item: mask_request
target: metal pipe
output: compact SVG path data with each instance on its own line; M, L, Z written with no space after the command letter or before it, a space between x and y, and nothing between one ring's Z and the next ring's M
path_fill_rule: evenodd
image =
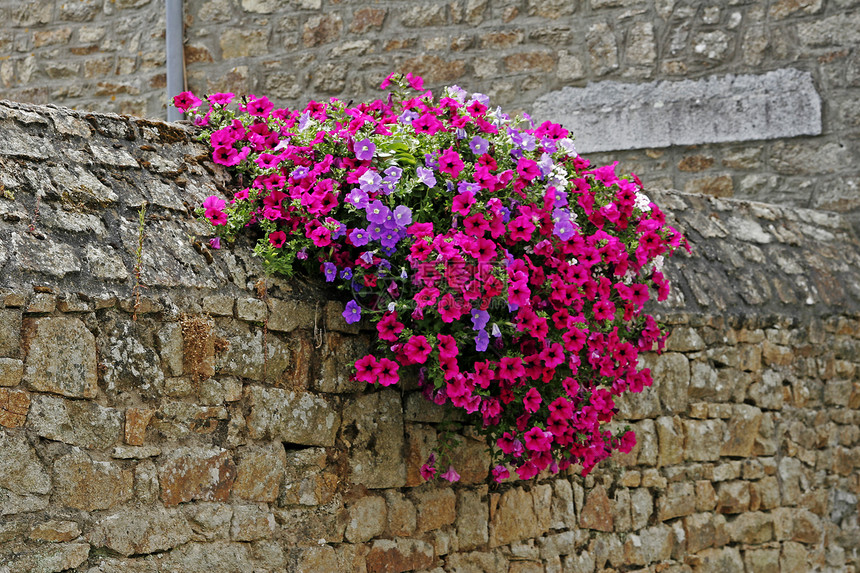
M166 36L167 92L168 103L167 108L167 121L174 121L181 120L183 116L181 112L173 106L173 97L185 90L184 35L184 27L183 23L184 13L182 0L166 0Z

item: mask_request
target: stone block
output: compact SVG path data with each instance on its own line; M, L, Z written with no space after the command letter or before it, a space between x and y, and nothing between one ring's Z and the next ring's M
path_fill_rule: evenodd
M181 446L163 456L159 463L158 474L161 487L161 498L165 505L169 506L193 500L212 501L226 501L229 497L236 475L236 466L229 452L218 448L199 446Z
M684 482L674 482L669 484L667 489L657 500L658 519L661 521L693 514L696 510L696 500L695 489L692 483Z
M350 32L357 34L363 34L371 30L380 30L387 14L387 9L372 7L362 7L354 11L352 21L350 25Z
M324 308L324 314L326 329L334 331L349 334L359 334L360 323L347 324L343 316L345 309L345 304L339 301L327 301Z
M606 491L603 487L598 485L593 488L587 495L584 507L580 513L579 523L580 527L593 530L609 532L613 531L614 525L610 503Z
M490 518L489 529L489 547L493 548L537 536L539 532L537 517L535 513L532 495L521 488L514 488L503 493L499 499L495 512ZM604 500L603 506L608 514L609 510L609 502L605 492L601 487ZM610 526L611 531L611 516L609 516ZM589 524L594 520L588 519Z
M724 438L720 451L720 456L743 457L751 457L762 420L762 414L759 408L743 404L734 405L734 414L727 424Z
M278 499L279 505L295 505L316 506L328 503L332 500L337 492L340 481L339 476L332 472L337 470L329 467L325 448L307 448L289 451L286 455L286 466L283 478L282 492Z
M674 541L674 534L672 528L664 524L659 524L642 530L637 534L631 534L622 547L623 563L634 565L647 565L654 562L661 562L670 559Z
M726 531L732 542L755 545L766 543L772 540L774 536L774 530L773 517L768 513L753 511L740 514L726 524Z
M133 446L142 446L145 440L145 432L150 420L155 412L153 409L134 408L128 408L125 413L125 418L124 435L126 443Z
M23 361L15 358L0 358L0 386L7 387L17 386L21 381L23 377Z
M14 556L7 569L10 573L51 572L57 572L71 570L81 566L87 560L91 547L85 543L62 543L60 544L51 544L38 546L33 549Z
M268 37L269 33L268 29L244 30L229 29L221 34L220 41L221 51L223 59L243 58L257 55L268 51Z
M151 507L126 509L100 517L85 537L90 544L96 547L104 547L126 556L153 553L159 551L166 551L188 542L192 536L192 529L183 515L176 509L166 509L155 506Z
M399 538L394 540L383 539L374 541L366 557L366 564L368 573L383 573L429 569L434 563L434 547L425 541Z
M683 519L683 525L687 547L686 548L688 554L695 554L702 550L714 546L716 542L716 526L715 522L718 517L724 519L711 513L697 513L688 516Z
M389 389L359 396L347 403L343 410L343 427L341 435L350 451L351 482L371 488L403 487L406 483L406 464L403 458L404 432L402 407L399 392Z
M105 449L111 447L119 440L122 433L123 416L120 411L110 408L106 408L89 401L72 400L46 395L33 395L29 413L27 417L26 427L42 437L81 447L95 449Z
M654 504L651 494L647 488L636 488L631 491L631 498L630 502L631 508L631 526L634 531L640 530L647 525L654 510Z
M565 479L557 479L552 482L553 492L551 511L552 518L550 527L553 529L567 529L573 527L576 522L576 518L573 494L573 490L569 481Z
M238 498L250 501L263 502L273 502L278 498L279 490L284 474L286 463L286 454L282 443L273 443L267 445L242 447L238 449L236 465L236 479L233 485L233 495Z
M460 443L451 451L451 463L460 476L459 484L468 485L483 483L489 474L490 457L484 440L479 440L461 436L456 436Z
M387 507L385 499L380 496L370 495L358 499L348 507L349 516L345 533L345 538L352 543L364 543L382 534L385 530L387 523Z
M225 295L210 295L205 297L204 297L202 305L203 312L212 315L233 317L233 309L235 301L233 297Z
M94 336L80 319L72 317L45 317L26 321L25 327L26 335L24 346L26 350L26 359L24 365L24 383L31 389L42 392L49 392L75 398L94 398L98 392L97 353Z
M4 499L7 491L14 495L27 497L48 494L51 490L52 480L50 474L46 470L35 450L28 442L25 435L20 431L11 431L0 428L0 499ZM15 503L9 504L5 501L0 506L0 514L17 513L13 511Z
M394 490L387 490L385 494L387 509L387 518L386 535L396 537L408 537L414 535L417 525L417 511L412 501L399 492Z
M265 506L249 505L237 505L233 507L230 534L231 538L235 541L247 542L270 538L275 533L276 525L274 514L266 510Z
M458 516L456 508L457 497L451 488L444 487L436 489L423 489L411 493L417 509L417 528L419 532L432 531L453 523ZM475 505L473 498L468 498L465 502Z
M94 461L86 452L78 451L66 455L56 460L53 467L56 501L59 505L85 511L108 510L131 499L133 492L133 476L131 470L124 470L118 464L110 462Z
M583 88L567 88L538 97L534 106L534 117L540 121L548 119L563 124L577 134L577 151L582 152L609 151L782 138L821 133L821 101L809 73L787 68L758 75L712 76L696 80L660 81L649 83L594 82ZM617 67L617 55L609 26L601 22L591 27L587 36L593 72L600 76ZM793 156L801 165L816 165Z
M746 512L749 508L750 502L750 497L749 482L743 481L729 481L720 483L717 490L718 501L716 511L720 513L731 514Z
M724 547L719 549L715 548L705 549L689 559L689 562L697 573L724 573L735 572L739 573L744 571L744 565L739 550L733 547Z
M29 394L23 390L11 390L7 388L0 387L0 425L9 428L14 428L23 426L30 408L31 400Z
M276 439L283 442L306 445L333 446L336 434L340 426L340 417L338 413L328 401L312 393L257 386L250 386L249 391L251 410L247 418L248 431L253 439ZM372 411L363 414L372 415Z
M658 463L659 467L674 465L682 463L684 458L684 425L682 421L678 416L672 417L665 416L658 418L655 422L659 446Z
M81 529L77 522L72 521L50 520L34 526L29 535L29 539L37 541L45 541L55 543L61 543L70 541L78 537L81 533Z
M266 304L263 300L252 298L241 298L236 301L236 314L239 319L251 322L262 322L266 320L268 308Z
M718 459L724 431L724 423L719 420L684 420L685 450L685 459L692 461L713 461Z
M341 16L337 12L312 16L307 19L303 27L302 34L302 40L305 47L308 48L332 42L340 36L343 26L343 21Z

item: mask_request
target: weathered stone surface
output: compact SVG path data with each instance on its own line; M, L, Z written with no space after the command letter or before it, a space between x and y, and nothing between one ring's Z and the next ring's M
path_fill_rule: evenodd
M717 489L718 501L716 510L721 513L740 513L746 511L749 507L750 502L749 483L744 481L728 481L720 483Z
M372 488L403 487L406 483L406 464L401 454L404 442L404 432L402 408L399 393L393 390L384 390L356 397L345 406L343 412L343 424L341 435L351 453L350 458L351 481Z
M762 512L747 512L741 514L726 524L726 531L731 541L748 544L762 544L772 540L774 531L773 523L773 519L770 514Z
M459 490L457 496L459 508L456 521L458 546L460 551L466 551L483 546L489 541L489 506L483 501L488 489L484 486L477 490Z
M249 446L238 450L236 465L237 469L235 481L233 485L233 496L250 501L265 502L274 502L278 497L280 484L283 477L286 464L286 454L281 442L263 446Z
M193 500L214 501L227 501L236 477L236 466L229 452L218 448L184 446L167 453L159 462L158 475L161 488L161 498L165 505L169 506Z
M224 323L224 328L217 331L219 335L225 338L228 344L227 349L217 354L213 367L220 373L263 382L281 381L284 376L289 373L294 365L294 358L290 346L273 335L266 336L266 353L264 358L263 334L262 329L255 329L244 323L232 321L228 324Z
M347 540L353 543L362 543L380 535L384 532L387 522L387 507L384 497L371 495L356 500L349 508L349 520L346 527L345 536Z
M69 317L47 317L26 321L25 330L27 334L24 342L26 357L24 364L24 383L34 390L54 393L77 398L94 398L97 393L97 359L95 338L80 319Z
M19 512L16 510L33 511L27 507L42 509L46 504L34 496L48 494L51 490L52 480L32 446L28 442L24 434L18 430L7 430L0 428L0 514L5 515Z
M274 514L264 509L265 506L249 505L237 505L233 507L230 535L233 540L246 542L269 538L274 534L276 526Z
M191 539L192 531L187 521L177 509L166 509L155 506L141 509L128 509L107 515L98 520L86 537L90 544L95 547L104 547L126 556L152 553L158 551L164 551L183 544Z
M718 459L722 442L724 424L719 420L684 420L685 448L685 459L693 461L712 461Z
M665 493L659 497L657 502L658 514L658 520L663 521L677 517L690 515L695 512L696 500L694 488L692 484L683 482L674 482L669 484Z
M57 573L75 568L83 564L89 555L90 547L87 543L71 543L67 544L52 544L42 546L16 557L9 565L9 573Z
M29 394L23 390L11 390L0 386L0 425L9 428L22 427L25 423L31 402Z
M60 543L71 541L81 534L81 529L77 522L70 521L51 520L34 526L28 537L33 540Z
M821 133L821 100L808 73L790 69L782 69L759 75L740 75L671 82L664 81L645 84L620 83L612 81L593 83L585 88L567 88L539 97L535 103L535 117L560 122L577 134L577 150L583 152L665 147L679 145L769 139ZM607 25L598 30L593 26L588 36L594 35L594 49L601 57L592 54L593 65L597 61L597 75L615 67L611 46L606 40L596 41L610 32Z
M146 428L155 411L151 409L133 408L126 409L125 417L124 436L126 444L137 446L142 446L145 439Z
M20 310L10 309L0 309L0 356L10 358L17 358L19 355L21 340L22 318L22 314Z
M86 511L105 510L110 509L131 499L133 492L133 476L131 470L123 469L116 463L95 461L85 452L77 451L64 456L55 461L53 466L55 487L55 494L60 505Z
M609 532L613 530L613 519L609 500L605 489L601 486L597 486L588 493L583 509L580 514L579 525L584 528Z
M744 571L744 565L740 553L737 548L731 547L725 547L718 549L706 549L700 552L690 559L694 567L695 573L717 573L740 572Z
M321 313L314 308L313 306L303 302L294 300L285 300L270 298L268 302L269 314L268 329L281 332L291 332L297 329L313 329L315 322L315 318L318 322L322 320Z
M279 505L298 505L313 506L325 504L332 500L336 493L340 482L339 476L334 473L335 468L329 467L325 448L309 448L287 452L286 457L286 466L283 478L282 492L278 499Z
M456 511L456 496L453 490L449 488L440 488L436 489L420 490L412 494L415 501L417 512L417 527L420 532L432 531L453 523L458 515Z
M762 420L762 415L760 409L744 404L734 405L734 413L726 428L726 433L720 451L720 456L750 457L752 453Z
M256 439L275 439L285 442L307 445L330 446L334 445L335 436L340 426L340 417L329 401L317 395L308 392L294 391L256 386L250 386L249 391L251 411L247 419L249 434Z
M33 395L30 410L27 418L26 427L42 437L85 448L104 449L113 445L119 440L122 433L123 415L117 409L106 408L89 401L68 400L63 398L45 395Z
M367 573L381 573L386 572L398 573L404 571L427 569L433 565L434 559L433 547L428 543L419 540L403 539L395 540L378 540L374 542L366 557Z
M411 500L398 491L388 490L385 495L387 510L387 517L386 536L407 537L414 535L417 525L417 510Z
M491 548L536 536L539 532L537 517L535 513L532 495L521 488L514 488L502 494L498 501L495 513L491 516L489 526L489 544ZM607 512L609 508L608 498L606 502Z
M669 466L679 464L683 461L684 455L684 425L680 417L676 416L674 417L660 417L655 422L658 439L659 448L658 461L658 466Z
M209 543L190 542L173 550L164 558L159 561L159 568L163 570L181 571L191 573L211 573L215 571L252 571L258 567L252 556L251 544L225 541L218 541Z

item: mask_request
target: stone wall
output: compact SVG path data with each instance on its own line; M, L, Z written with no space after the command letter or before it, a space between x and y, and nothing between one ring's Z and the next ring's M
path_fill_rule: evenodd
M406 0L185 0L187 86L198 93L222 91L263 94L282 105L295 106L334 96L347 100L376 97L379 81L394 69L422 74L432 88L452 83L489 94L495 102L511 110L536 111L538 119L562 121L582 139L582 151L609 150L613 154L599 159L621 159L625 171L635 171L652 186L844 212L860 223L860 146L860 50L860 4L855 0L451 0L412 2ZM0 33L0 98L39 103L56 103L86 109L166 118L163 2L148 0L0 0L0 16L7 24ZM614 99L618 81L631 90L627 100ZM660 138L666 129L691 137ZM637 108L645 115L631 122L630 109ZM665 129L655 129L651 119L659 118ZM701 128L715 122L717 134ZM724 105L709 105L717 97ZM662 90L670 96L655 99Z
M340 318L341 306L311 285L265 277L245 244L212 252L190 212L206 195L224 192L228 177L207 160L207 148L191 142L184 125L8 103L0 107L0 572L424 571L605 572L856 571L860 565L858 511L860 488L860 246L842 217L835 214L677 193L661 193L658 199L689 237L694 254L675 257L667 266L676 294L655 312L675 327L664 354L644 358L655 374L655 386L619 405L622 417L636 429L640 445L582 479L574 471L525 483L491 484L482 444L467 431L454 457L462 481L422 483L417 470L437 441L437 424L457 417L423 400L412 384L381 390L349 381L350 361L367 347L369 337Z

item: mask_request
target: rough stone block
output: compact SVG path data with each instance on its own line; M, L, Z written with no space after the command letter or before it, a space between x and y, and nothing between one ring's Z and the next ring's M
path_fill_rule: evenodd
M605 489L601 486L596 486L587 495L584 507L580 513L579 525L584 528L608 532L613 531L614 526L610 503Z
M231 538L235 541L249 542L271 537L275 533L276 525L274 514L256 505L238 505L233 507L231 528L230 531Z
M657 502L658 512L658 520L665 521L672 518L690 515L695 512L696 501L695 490L693 484L686 482L674 482L669 484L665 493L659 497Z
M424 541L409 539L401 539L391 540L383 539L374 541L366 557L366 564L368 573L384 573L396 571L405 571L429 569L434 563L434 553L433 546Z
M227 501L236 477L236 467L229 451L218 448L183 446L176 449L163 456L159 463L158 474L161 491L161 498L165 505L169 506L193 500L212 501Z
M60 544L51 544L39 546L34 549L15 556L8 569L11 573L18 573L42 571L47 572L57 572L71 570L80 566L87 560L91 547L85 543L62 543Z
M97 354L94 336L80 319L71 317L47 317L26 321L26 359L24 365L24 383L35 391L50 392L76 398L94 398L97 393Z
M661 81L650 83L623 83L608 81L592 83L584 88L566 88L539 97L534 104L534 117L541 121L548 119L563 124L576 135L578 152L593 152L782 138L822 133L821 101L809 73L786 68L759 75L713 76L697 80ZM592 53L592 69L599 75L617 66L612 57L614 45L598 42L597 38L609 34L608 26L604 30L590 30L589 47Z
M19 431L11 431L0 428L0 500L3 495L3 490L7 490L13 494L24 496L35 494L42 495L50 492L52 483L51 477L44 467L35 450L28 442L25 435ZM1 514L11 513L4 506Z
M414 504L400 492L393 490L389 490L385 492L385 496L387 507L387 518L386 536L403 537L408 537L414 535L417 525L417 511Z
M9 428L14 428L24 426L31 402L29 394L25 391L21 390L12 390L0 387L0 425Z
M256 386L252 386L249 391L251 411L247 419L249 433L255 439L274 439L295 444L325 446L333 446L336 434L340 426L340 417L338 413L328 401L321 397L308 392L300 392ZM361 415L372 416L374 411L371 407ZM381 448L384 443L384 436L377 436Z
M110 509L131 499L133 491L133 476L131 470L124 470L116 463L95 461L81 450L59 458L54 464L55 495L59 505L87 511L105 510Z
M679 416L671 417L666 416L658 418L655 422L659 446L658 463L659 467L674 465L682 463L684 456L684 424Z
M100 518L86 536L87 541L94 546L107 548L125 556L152 553L158 551L165 551L188 542L192 536L192 530L187 521L177 509L166 509L155 506L137 509L126 509Z
M286 454L282 443L274 443L263 446L247 446L238 450L236 466L237 470L236 479L233 485L233 495L243 500L262 502L274 502L278 497L280 484L284 474L286 463Z
M741 513L749 509L750 501L749 482L743 481L729 481L720 483L717 490L718 502L716 510L720 513L732 514L737 513Z
M34 527L29 534L29 538L36 541L45 541L55 543L61 543L70 541L81 535L81 529L77 522L70 521L50 520L39 524Z
M457 539L459 550L464 551L471 550L485 545L489 540L489 508L487 503L483 501L487 492L487 487L483 486L477 490L460 490L457 495L458 503L458 508L456 524L457 530Z
M133 446L142 446L144 442L146 429L155 411L151 409L133 408L126 409L125 418L124 435L126 443Z
M363 543L380 535L385 531L387 520L387 507L384 497L371 495L358 499L348 508L349 516L345 533L345 538L352 543Z
M22 317L22 313L19 309L0 309L0 357L16 358L19 356L21 341Z
M343 410L343 421L341 435L350 450L351 481L369 488L378 488L401 487L406 485L406 463L402 456L404 441L404 430L402 408L399 392L389 389L360 396L346 404Z
M114 445L119 439L122 433L122 412L111 408L106 408L92 402L66 399L47 395L33 395L29 414L27 418L26 427L32 430L39 436L86 448L105 449Z
M725 436L720 451L720 456L745 457L751 457L763 416L760 410L755 407L743 404L734 405L734 414L727 424Z
M531 494L520 488L515 488L503 493L499 499L495 511L490 518L489 529L489 547L496 547L514 542L528 539L539 534L538 522L534 510L533 498ZM604 506L608 515L609 509L609 502L603 490Z
M711 461L719 459L719 455L724 429L724 423L719 420L684 420L685 450L685 459L692 461Z
M456 506L456 496L453 490L449 488L440 488L417 491L412 494L417 510L417 527L420 532L432 531L453 523L457 517ZM471 497L467 502L472 502Z
M756 545L766 543L772 540L774 535L774 530L773 517L768 513L752 511L741 514L726 524L726 531L731 541L751 545Z

